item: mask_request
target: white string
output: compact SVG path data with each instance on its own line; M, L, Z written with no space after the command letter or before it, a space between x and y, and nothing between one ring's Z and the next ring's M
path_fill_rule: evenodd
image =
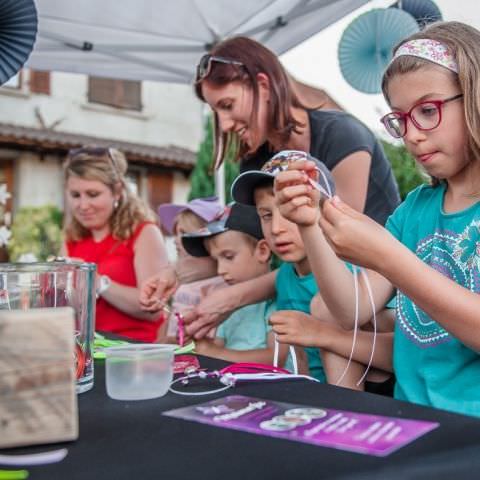
M345 369L335 385L339 385L345 376L351 364L356 344L359 315L359 291L357 273L357 267L360 272L365 282L369 299L372 309L372 314L374 333L371 354L366 368L364 373L360 379L356 384L358 386L364 381L372 364L375 350L377 330L376 317L376 309L370 283L368 277L362 268L352 265L353 269L355 296L355 317L353 335L351 352ZM328 192L317 182L309 178L309 183L323 194L329 198L332 198L332 194L328 180L324 172L317 167L315 169L321 174L326 188Z
M175 384L186 379L193 378L195 377L192 377L187 376L185 377L181 377L173 381L170 386L169 389L171 392L179 395L190 396L199 396L217 393L221 392L233 387L233 383L232 385L226 385L217 389L207 391L199 392L185 392L172 388L174 384Z
M274 367L278 367L279 355L279 344L277 338L277 334L275 334L274 339L274 359L273 363Z
M245 373L231 374L235 380L242 381L261 381L265 380L269 381L287 379L305 379L317 382L320 381L312 377L307 375L299 374L292 374L269 372L262 372L260 373Z
M359 309L359 293L358 284L357 267L353 265L354 293L355 291L355 309L354 324L352 345L351 350L346 367L338 380L337 380L336 384L338 387L345 376L351 363L356 343L357 329L358 325Z
M330 184L325 174L322 170L317 167L316 168L316 169L321 175L323 179L325 185L326 191L316 182L319 188L320 192L327 196L328 198L332 198L332 192L330 186Z
M372 309L374 334L373 338L371 354L368 362L367 366L363 375L357 383L357 386L363 382L367 375L372 363L375 350L376 342L377 328L376 315L376 311L375 304L372 292L370 283L367 275L363 269L360 269L360 272L365 282L368 294Z
M309 178L308 180L311 185L315 188L323 195L330 199L332 197L331 194L332 193L327 192L319 183L314 180ZM328 188L330 191L330 187L328 185L328 181L327 183ZM322 175L324 175L322 171Z
M298 366L296 354L295 349L291 344L289 347L290 354L292 359L293 368L295 376L296 375L298 375Z
M231 372L218 376L220 383L224 383L225 386L212 390L200 392L186 392L178 390L172 387L177 383L186 381L195 378L205 379L210 377L206 372L202 372L198 374L187 375L174 380L168 389L173 393L185 396L199 396L217 393L224 391L235 386L236 381L269 381L282 380L301 379L319 382L319 380L313 377L307 375L291 374L286 374L271 372L249 373L239 373L235 374ZM218 374L218 372L213 373Z
M292 345L289 345L289 352L292 360L293 372L296 376L298 373L298 364L295 349ZM279 343L277 339L277 335L275 333L274 348L274 356L273 365L274 367L278 367L279 357Z

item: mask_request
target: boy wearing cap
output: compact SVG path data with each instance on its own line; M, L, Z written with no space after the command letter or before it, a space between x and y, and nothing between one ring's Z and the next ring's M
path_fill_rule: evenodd
M310 374L323 381L327 379L334 384L343 375L342 386L362 389L364 385L356 385L357 380L362 376L364 368L362 364L368 362L373 338L370 332L358 331L359 354L362 358L350 365L343 376L344 369L351 345L352 332L343 329L335 323L334 319L329 318L327 322L316 319L310 315L310 311L326 313L325 306L319 294L315 278L311 271L310 265L301 234L297 225L284 218L280 213L275 201L273 183L277 174L287 169L290 162L307 159L315 161L319 174L319 181L324 190L331 195L334 193L334 184L330 173L321 162L302 152L285 151L279 153L263 166L262 171L248 171L237 177L232 187L232 196L236 201L255 205L261 219L262 227L266 239L273 251L284 261L276 276L277 306L278 312L272 316L271 322L280 339L284 337L301 338L297 345L315 345L316 348L306 347L310 370ZM379 343L380 352L388 352L391 340L385 335ZM322 358L325 362L326 372L319 355L319 345L322 349ZM388 367L388 360L381 364ZM298 333L300 325L302 332Z
M271 254L271 250L264 239L259 218L254 207L234 203L231 207L227 207L225 213L220 220L209 223L203 230L182 236L182 242L185 249L189 254L198 257L210 256L216 260L218 273L227 284L231 285L255 278L268 272ZM274 338L267 321L274 310L274 304L270 300L259 303L245 306L234 312L217 330L215 340L202 339L196 342L197 353L234 362L246 361L273 364ZM280 350L280 363L282 364L286 356L286 347Z
M305 248L297 225L287 220L281 216L275 204L273 182L276 174L286 168L286 163L274 158L267 162L260 171L253 170L245 172L236 178L232 186L232 196L235 201L243 204L255 206L261 221L262 228L265 239L272 250L283 262L277 273L275 282L277 310L298 310L309 314L311 301L318 291L314 276L311 271ZM326 383L326 377L318 349L306 347L306 351L310 375ZM323 166L323 176L328 182L328 189L334 190L333 180L329 171ZM319 169L322 166L319 161Z

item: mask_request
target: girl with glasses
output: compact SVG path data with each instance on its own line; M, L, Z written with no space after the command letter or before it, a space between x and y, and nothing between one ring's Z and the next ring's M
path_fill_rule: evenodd
M65 193L68 212L65 228L65 241L62 254L97 264L97 286L96 329L143 341L151 342L155 340L162 320L161 311L153 314L141 310L139 300L139 285L157 272L161 278L174 279L174 274L168 263L165 248L160 230L155 222L155 214L128 188L126 179L127 163L125 156L114 148L85 147L70 151L64 166Z
M383 93L393 111L381 120L393 136L402 138L409 151L432 180L430 185L422 185L409 194L406 200L389 218L384 228L336 198L324 202L320 214L317 199L307 179L314 169L308 162L298 163L295 168L278 176L277 200L284 215L299 224L325 304L341 324L351 324L351 306L355 304L353 291L343 287L340 300L337 285L352 284L352 276L327 247L331 246L339 258L366 267L376 306L384 305L397 287L393 364L396 381L395 398L480 417L480 333L480 77L480 31L459 22L436 23L403 41L394 51L394 56L383 77ZM366 285L361 278L360 316L361 322L370 314ZM334 284L324 281L333 274L338 281Z

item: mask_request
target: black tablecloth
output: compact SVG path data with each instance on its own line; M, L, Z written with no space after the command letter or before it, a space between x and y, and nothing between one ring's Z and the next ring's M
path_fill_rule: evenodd
M80 436L77 441L66 444L8 450L11 454L42 451L65 445L70 450L65 460L56 464L28 468L30 475L29 480L54 480L58 479L81 480L220 479L225 480L278 479L399 479L478 478L480 470L480 420L409 404L386 397L305 381L289 381L257 384L241 384L221 394L198 397L184 397L169 393L162 398L144 401L116 401L107 397L105 389L105 371L103 362L97 362L95 368L95 387L89 392L79 395ZM380 458L210 426L198 423L162 416L163 411L203 402L231 394L249 395L266 399L367 413L440 422L440 427L385 458ZM200 357L202 366L211 368L220 366L218 361Z

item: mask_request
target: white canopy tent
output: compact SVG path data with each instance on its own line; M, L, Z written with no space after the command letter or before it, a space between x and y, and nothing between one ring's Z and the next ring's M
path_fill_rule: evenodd
M39 17L39 24L37 41L27 65L40 70L52 70L83 73L112 78L187 83L192 81L195 67L200 57L216 42L233 35L245 35L256 39L278 54L285 52L367 2L367 0L126 0L36 0Z
M26 66L36 69L79 73L102 77L182 83L192 83L197 61L215 43L231 36L244 35L256 39L278 54L285 52L367 2L367 0L127 0L36 0L39 22L37 40ZM217 194L224 201L223 172L221 168L216 177Z

